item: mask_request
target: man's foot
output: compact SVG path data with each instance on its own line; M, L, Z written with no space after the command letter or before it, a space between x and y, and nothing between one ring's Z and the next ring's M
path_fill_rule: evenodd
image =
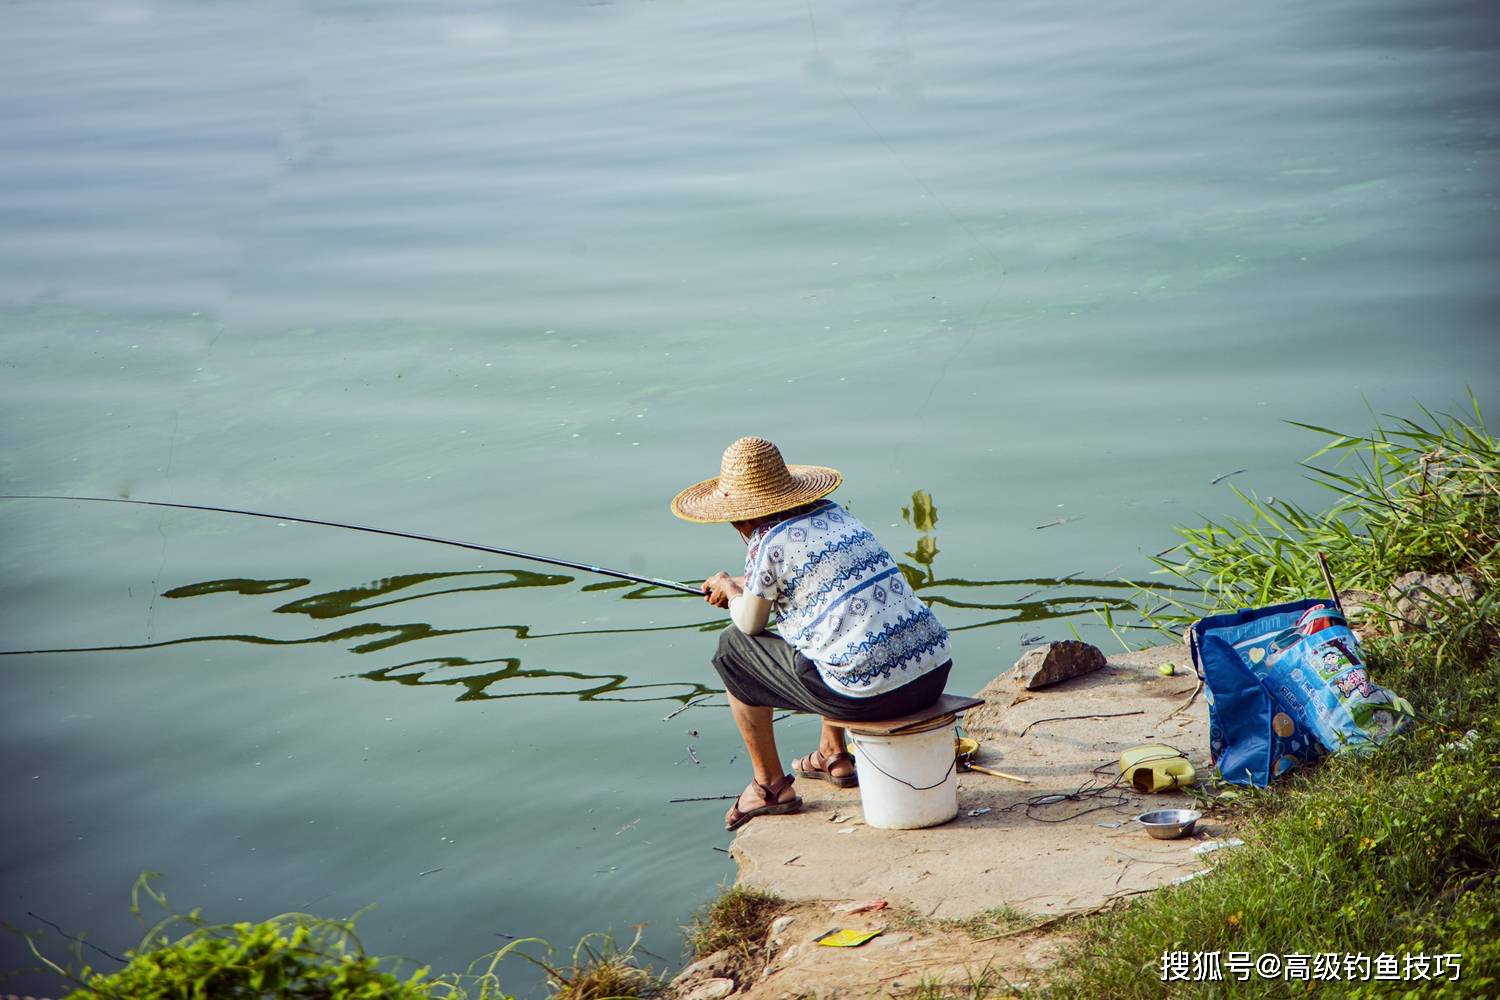
M752 780L725 817L727 830L735 830L756 816L793 813L801 810L803 802L792 789L793 777L785 774L781 779L768 785Z
M794 766L794 773L799 777L828 781L838 787L852 787L858 784L854 757L845 751L828 753L820 749L797 761Z

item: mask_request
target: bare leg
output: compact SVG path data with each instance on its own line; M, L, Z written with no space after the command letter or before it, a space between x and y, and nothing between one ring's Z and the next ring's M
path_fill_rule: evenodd
M748 786L735 804L742 812L770 804L760 786L774 787L785 778L774 736L771 709L748 705L739 700L731 693L726 692L734 719L750 756L755 783ZM775 796L775 802L789 802L797 796L788 782L780 788Z
M836 755L846 753L845 729L831 724L825 721L822 727L819 746L819 753L824 762ZM840 777L854 773L854 766L847 761L840 761L829 769L830 773Z
M784 775L775 740L772 722L772 709L748 705L736 698L732 693L728 693L732 714L750 757L755 780L762 784L769 785L779 781Z

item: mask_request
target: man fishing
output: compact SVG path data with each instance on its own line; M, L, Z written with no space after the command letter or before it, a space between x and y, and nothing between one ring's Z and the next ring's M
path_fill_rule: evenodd
M773 443L753 436L736 440L723 454L720 474L681 491L670 504L676 516L698 523L731 523L747 544L744 576L716 573L700 586L707 602L729 610L732 622L722 633L712 661L728 693L732 715L748 750L754 777L726 816L726 829L734 830L756 816L797 812L802 805L782 767L772 728L773 709L793 709L824 717L819 748L794 763L794 775L847 787L858 783L854 760L845 748L845 730L826 720L867 721L894 718L928 707L942 695L952 664L947 632L925 604L916 597L890 554L859 521L827 497L843 482L834 468L786 464ZM780 635L765 631L774 610Z

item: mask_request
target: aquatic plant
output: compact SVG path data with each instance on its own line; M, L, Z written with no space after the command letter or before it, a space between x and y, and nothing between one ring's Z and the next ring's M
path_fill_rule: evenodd
M401 978L400 962L369 956L355 933L355 918L333 920L300 913L286 913L258 923L210 924L196 908L185 915L169 908L165 895L151 885L152 872L138 878L132 892L131 911L140 917L143 893L166 912L127 953L124 967L112 973L101 973L83 963L77 971L45 955L29 937L30 948L40 961L75 986L67 1000L136 1000L140 998L299 997L311 1000L359 1000L378 997L393 1000L429 1000L436 997L472 996L474 1000L513 1000L485 981L474 994L458 990L455 980L431 979L425 966ZM81 939L75 953L82 960Z
M302 1000L516 1000L501 988L497 971L502 961L513 954L547 970L550 995L558 1000L624 1000L652 996L660 988L660 978L636 964L634 953L641 932L627 949L618 949L607 935L586 935L564 966L551 961L552 949L540 938L521 938L473 962L465 972L432 975L429 966L414 967L409 960L368 955L354 930L359 915L336 920L304 913L285 913L257 923L213 924L204 919L199 909L180 914L152 884L155 872L139 876L131 894L131 912L141 918L143 895L165 913L124 956L124 967L108 974L94 970L84 959L84 939L75 938L72 951L77 967L46 955L31 936L27 938L32 954L73 987L66 1000L142 1000L146 998L298 998ZM539 946L540 956L525 951L527 946Z

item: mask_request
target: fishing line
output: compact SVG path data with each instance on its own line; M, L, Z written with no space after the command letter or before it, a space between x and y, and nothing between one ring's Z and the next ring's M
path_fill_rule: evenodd
M1119 790L1126 779L1123 769L1107 781L1101 772L1119 766L1114 762L1107 762L1092 769L1092 777L1071 792L1051 792L1034 795L997 810L999 812L1012 812L1019 809L1027 819L1044 823L1064 823L1093 812L1129 805L1135 796ZM1034 809L1066 802L1086 803L1090 801L1097 803L1062 817L1048 817L1035 814ZM1138 763L1147 763L1162 760L1187 759L1187 754L1174 747L1168 747L1175 752L1145 758Z
M157 528L162 540L158 569L152 581L152 593L148 608L146 628L146 642L151 643L154 633L154 610L159 590L159 580L164 571L169 537L158 520ZM180 421L180 406L174 414L174 422L169 445L169 455L163 480L169 482L175 456L175 448Z
M32 911L27 910L27 915L48 925L63 936L76 942L80 945L90 948L121 964L128 964L128 960L117 955L88 941L83 937L69 933L56 923Z
M0 500L56 500L113 503L234 514L272 520L338 528L432 543L570 568L605 576L656 586L702 597L704 593L699 589L680 582L654 578L590 564L516 550L415 533L326 520L215 506L119 498L61 495L0 495Z
M1027 819L1045 823L1059 823L1068 821L1093 812L1128 805L1133 799L1132 795L1118 790L1125 780L1125 770L1120 770L1110 781L1100 784L1104 777L1100 772L1117 766L1113 761L1093 767L1091 778L1072 792L1045 793L1031 797L1000 810L1006 812L1021 808ZM1097 804L1077 811L1065 817L1051 818L1033 814L1033 809L1063 802L1084 802L1094 800ZM1169 747L1175 752L1144 758L1140 763L1174 759L1187 759L1187 755L1174 747Z

